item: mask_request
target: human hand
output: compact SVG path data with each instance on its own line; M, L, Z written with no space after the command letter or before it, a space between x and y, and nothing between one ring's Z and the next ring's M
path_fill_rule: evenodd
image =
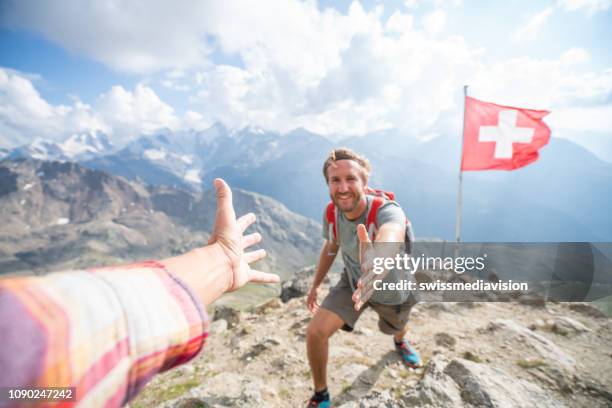
M262 259L266 257L266 252L263 248L245 253L245 249L260 242L262 238L258 232L247 235L243 235L246 229L257 220L253 213L249 213L237 219L235 213L232 202L232 193L230 187L220 178L214 180L214 185L216 190L217 206L215 224L211 235L208 244L218 244L227 258L231 270L226 291L235 291L249 282L262 283L276 283L280 281L280 277L275 274L267 273L251 269L249 264Z
M370 298L374 291L374 281L378 279L382 279L390 272L385 269L384 273L378 274L374 272L373 261L375 254L374 248L370 240L366 229L364 225L360 224L357 228L357 233L360 244L360 251L359 255L361 267L362 275L357 284L357 288L353 294L352 299L355 304L355 310L360 310L363 306Z
M307 297L307 301L306 301L308 309L311 313L316 313L316 312L319 308L319 304L317 299L318 297L319 291L319 287L317 287L313 286L309 291Z

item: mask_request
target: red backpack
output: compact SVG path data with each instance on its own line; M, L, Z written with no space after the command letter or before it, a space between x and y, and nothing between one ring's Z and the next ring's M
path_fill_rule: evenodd
M383 206L386 200L395 201L395 193L366 187L365 191L367 195L374 196L367 215L365 226L371 241L375 240L376 233L378 229L377 221L377 214L380 207ZM328 239L334 242L338 242L337 221L338 213L336 207L332 201L327 205L326 212L326 217L328 224ZM406 252L410 252L411 246L414 241L414 237L411 224L406 216L406 231L405 236Z

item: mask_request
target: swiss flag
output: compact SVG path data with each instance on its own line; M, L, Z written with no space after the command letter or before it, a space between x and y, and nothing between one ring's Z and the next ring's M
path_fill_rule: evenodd
M533 110L499 105L479 100L466 96L465 109L463 150L461 167L461 171L476 170L512 170L526 166L538 159L538 150L549 142L551 131L542 119L551 112L540 110Z

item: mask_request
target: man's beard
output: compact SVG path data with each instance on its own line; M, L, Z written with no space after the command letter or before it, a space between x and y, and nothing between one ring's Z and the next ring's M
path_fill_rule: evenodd
M353 199L352 202L347 203L346 200L340 200L340 194L336 194L336 195L331 197L331 198L335 205L337 207L343 212L351 212L357 209L363 195L353 193L349 193L344 196L352 196ZM344 204L340 203L344 202Z

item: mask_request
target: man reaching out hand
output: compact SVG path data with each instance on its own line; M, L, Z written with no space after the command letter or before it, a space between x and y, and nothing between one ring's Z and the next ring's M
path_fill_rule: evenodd
M364 308L372 307L379 315L379 327L382 332L393 336L395 346L406 365L413 368L421 366L421 359L406 338L408 316L415 302L413 297L398 303L388 302L380 303L369 300L372 295L371 286L364 287L360 258L360 243L369 242L365 225L375 199L367 185L371 167L367 159L348 149L335 149L330 154L323 165L323 172L335 210L334 226L330 224L327 212L324 218L323 233L324 241L313 283L307 298L307 306L314 315L307 329L307 350L315 391L309 402L308 407L328 408L330 404L327 381L328 339L339 329L351 332ZM375 214L377 228L375 242L399 243L404 241L407 226L405 214L396 202L385 199ZM328 272L340 248L345 267L341 279L331 290L320 306L317 299L320 285Z

